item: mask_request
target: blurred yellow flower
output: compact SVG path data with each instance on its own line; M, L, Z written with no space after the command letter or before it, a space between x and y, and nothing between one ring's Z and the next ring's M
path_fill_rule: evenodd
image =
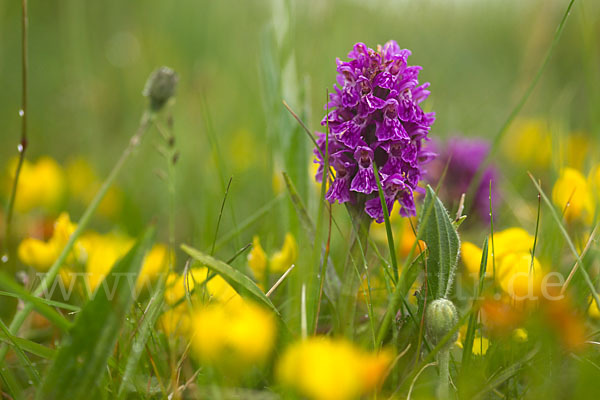
M159 243L154 245L146 255L144 259L136 285L137 289L139 290L155 281L162 272L166 272L171 264L172 267L175 262L174 257L174 253L170 252L168 246L161 243Z
M37 270L42 272L46 272L56 260L66 245L71 235L76 230L76 225L71 222L68 214L64 211L58 217L54 225L54 229L52 235L48 241L44 241L33 238L26 238L20 243L17 250L19 259L25 264L31 266Z
M553 188L552 195L553 201L564 214L565 219L569 222L579 219L586 223L591 223L594 211L594 203L591 191L585 178L578 170L571 168L562 168L559 177Z
M248 255L248 264L253 272L257 277L263 274L267 267L267 256L265 252L260 243L260 240L258 236L254 236L253 239L252 249Z
M494 245L496 273L496 279L505 293L514 299L524 299L530 295L534 296L539 290L542 276L542 268L537 258L533 258L533 266L530 252L533 247L534 237L521 228L514 227L494 233ZM461 247L461 256L464 264L471 277L478 278L482 254L482 249L470 242L462 242ZM486 268L486 277L493 277L492 242L491 239L488 243L488 256Z
M472 354L480 356L486 354L489 347L489 339L483 336L479 332L478 331L473 339ZM463 343L465 339L467 331L467 325L463 325L459 330L459 334L456 342L455 343L459 348L463 349Z
M267 255L261 245L258 236L253 237L253 247L248 256L248 264L254 274L257 281L262 282L264 281L267 269L272 273L280 274L285 272L297 260L298 254L298 247L293 235L288 232L285 237L284 242L281 249L273 254L267 261Z
M90 293L94 292L98 286L108 274L114 265L116 261L123 257L131 248L134 244L134 240L126 236L113 233L104 234L100 234L93 232L88 232L81 236L80 240L81 246L85 250L86 268L86 286Z
M276 370L277 377L283 384L292 387L311 399L318 400L340 400L353 399L366 394L376 389L384 379L392 358L390 353L383 351L378 354L369 353L357 348L351 343L344 340L336 340L326 337L313 337L294 344L287 348L277 365Z
M531 254L527 252L517 252L508 254L502 258L499 264L497 264L497 275L501 288L510 296L514 299L523 300L529 296L535 296L541 284L542 270L541 266L537 258L533 257L533 265Z
M589 309L588 307L588 312L589 316L595 319L600 319L600 310L595 300L590 296L587 301L590 302Z
M291 233L287 233L285 237L282 249L272 255L270 259L270 270L275 273L282 273L286 271L296 260L298 255L298 251L297 244L294 237Z
M190 269L185 280L183 276L177 273L171 273L167 279L165 293L165 299L168 305L175 305L185 297L186 293L186 285L189 293L198 285L205 287L206 292L201 291L196 293L192 298L200 298L199 296L208 301L214 301L224 303L231 302L234 304L240 303L241 299L239 295L221 276L217 274L207 281L211 276L210 271L205 267L195 267Z
M90 203L101 187L101 182L96 172L88 161L82 157L78 157L69 161L66 166L65 170L70 194L76 200L86 205ZM121 211L123 200L123 194L117 187L111 186L98 207L98 212L105 217L112 218L116 217Z
M522 328L518 328L513 331L513 332L512 336L514 341L518 343L523 343L528 341L528 334L526 330Z
M203 362L232 365L243 367L264 362L274 347L276 335L276 322L274 316L267 310L253 303L246 301L234 303L216 303L199 308L193 315L191 321L192 347L195 354Z
M505 255L513 253L528 252L533 248L534 237L522 228L515 227L496 232L494 232L493 243L496 265L497 267L501 260ZM474 277L478 277L479 273L482 256L482 249L470 242L464 241L461 245L461 258L469 273ZM486 277L491 277L493 273L491 252L492 248L492 240L488 240L488 256L486 268Z
M15 201L15 210L25 213L35 208L40 208L51 211L56 209L60 204L64 196L66 185L64 172L58 163L53 159L46 156L42 156L34 163L25 160L21 169ZM18 163L18 158L15 157L8 162L8 179L5 180L4 187L5 193L10 193L15 176L16 170Z
M539 119L526 119L516 121L505 137L502 143L502 148L504 153L509 160L517 163L544 168L550 166L552 151L552 139L547 122Z

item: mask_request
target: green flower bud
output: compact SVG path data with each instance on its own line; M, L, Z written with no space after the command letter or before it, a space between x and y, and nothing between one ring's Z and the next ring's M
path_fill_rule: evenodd
M150 102L150 108L154 111L159 111L172 96L174 95L178 80L178 75L170 68L163 66L153 72L148 79L143 91L143 95L149 98Z
M458 321L457 311L453 303L449 300L443 298L432 301L428 306L425 315L425 320L428 337L433 343L435 345L441 341L452 329ZM448 347L458 339L458 332L456 332L454 336L446 343Z

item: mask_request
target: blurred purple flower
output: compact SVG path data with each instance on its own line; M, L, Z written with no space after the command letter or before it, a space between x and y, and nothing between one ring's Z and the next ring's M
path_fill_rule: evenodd
M442 198L449 203L458 203L462 194L466 193L479 167L489 153L490 146L488 142L482 139L472 139L460 137L452 137L444 145L434 142L431 147L440 154L435 161L429 167L427 174L427 180L436 186L447 164L448 168L440 189ZM483 173L473 201L473 207L484 222L489 220L489 190L490 180L492 183L492 201L493 205L497 202L496 187L498 173L494 167L490 166Z
M389 41L383 47L379 46L376 51L359 42L347 56L351 59L346 62L337 59L337 83L326 107L330 111L320 124L329 128L329 146L328 150L329 164L336 172L334 181L327 193L327 201L343 203L349 201L355 204L362 195L366 213L380 223L384 220L372 163L376 163L390 214L396 201L400 204L400 215L413 216L416 212L413 195L422 176L422 165L434 157L433 153L422 148L435 118L435 113L424 113L419 104L429 96L428 83L419 86L418 77L421 66L407 66L407 57L411 54L409 50L401 49L395 41ZM321 154L325 154L326 134L317 132L319 149L314 151L319 168L315 178L321 183L323 176L323 160Z

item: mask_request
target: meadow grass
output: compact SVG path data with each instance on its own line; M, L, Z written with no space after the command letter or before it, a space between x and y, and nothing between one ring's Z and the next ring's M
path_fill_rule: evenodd
M6 207L0 214L0 394L7 399L103 398L314 399L319 400L421 398L598 398L600 313L597 225L600 200L600 98L599 5L590 0L507 2L308 1L236 2L131 2L32 4L24 0L0 6L0 70L6 82L0 104L5 133L0 137L1 195ZM408 63L422 65L421 81L432 81L431 96L421 104L425 112L435 111L437 119L428 136L440 157L426 168L415 198L416 217L402 217L388 201L390 185L376 154L369 161L376 191L341 205L327 201L331 188L344 176L335 154L341 136L323 115L333 111L329 102L336 64L359 41L374 49L391 39L413 52ZM484 154L447 154L454 138L466 148L475 136L488 143ZM370 199L382 207L380 225L364 211ZM314 160L323 160L321 181L315 180Z

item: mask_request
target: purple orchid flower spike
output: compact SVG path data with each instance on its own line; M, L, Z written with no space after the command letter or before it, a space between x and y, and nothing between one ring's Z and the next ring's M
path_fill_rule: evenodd
M390 41L374 50L358 42L348 54L349 61L337 60L337 83L326 107L329 111L320 124L330 129L328 154L329 164L335 171L335 176L326 196L328 201L361 205L366 213L378 222L383 222L383 211L381 206L373 166L373 162L377 165L386 203L390 212L396 202L400 205L400 214L404 216L415 216L414 192L419 190L418 184L423 174L423 165L436 156L424 146L436 114L424 112L420 105L430 94L428 83L420 84L418 78L421 67L408 65L407 60L412 52L400 48L395 41ZM316 176L317 181L322 181L325 149L325 134L317 133L320 151L315 151L316 161L320 166Z

